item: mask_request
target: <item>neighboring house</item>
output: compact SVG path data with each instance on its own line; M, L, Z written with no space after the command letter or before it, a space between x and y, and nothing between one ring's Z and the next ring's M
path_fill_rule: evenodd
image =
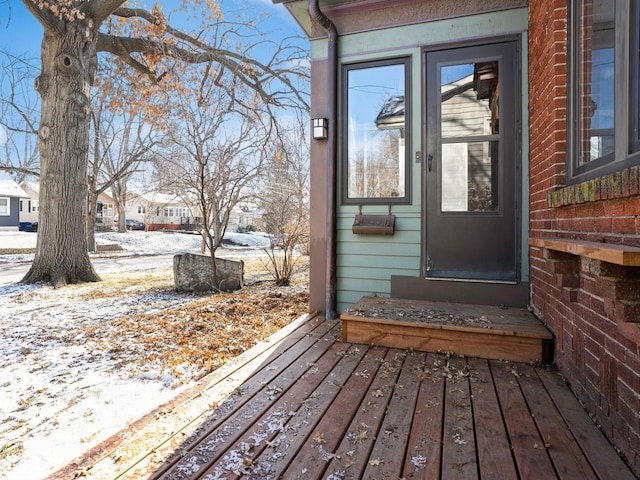
M104 228L111 229L114 227L116 215L115 206L115 202L112 196L111 196L105 192L101 192L98 196L96 208L96 228Z
M37 222L39 218L40 205L39 192L40 188L38 182L25 182L20 186L27 194L25 199L20 202L20 222ZM96 208L96 228L112 228L114 224L114 199L108 194L103 192L98 196Z
M310 307L334 318L363 296L372 294L413 299L528 307L554 334L554 362L606 434L640 475L640 169L640 3L627 0L494 0L490 2L394 0L273 0L287 7L311 39L311 112L314 138L311 147ZM368 228L356 228L362 214Z
M20 205L21 199L25 199L29 197L14 180L0 180L0 230L9 230L7 231L19 230L20 216Z
M232 209L226 231L231 232L245 231L249 228L252 228L257 231L263 230L262 213L256 206L243 205L241 206L237 206Z
M144 223L147 230L195 230L200 222L198 218L194 216L192 207L183 200L179 196L157 192L142 194L130 193L127 197L126 218L142 221Z
M20 222L29 222L33 223L38 221L39 215L39 183L33 182L25 182L20 185L28 197L21 200L20 203Z

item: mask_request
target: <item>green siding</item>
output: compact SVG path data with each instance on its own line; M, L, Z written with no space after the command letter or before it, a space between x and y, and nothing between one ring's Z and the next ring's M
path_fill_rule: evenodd
M411 205L394 205L390 212L396 216L396 233L391 236L369 235L356 235L350 230L359 207L340 205L340 191L338 192L337 223L337 266L338 312L342 312L363 296L375 294L385 296L390 295L390 280L392 275L419 276L421 270L422 220L421 213L423 193L422 188L422 172L423 164L412 161ZM402 56L410 56L412 60L412 96L413 100L411 138L411 144L406 147L413 157L413 152L422 151L422 109L424 104L422 96L422 75L423 47L432 44L521 32L526 32L528 23L528 9L521 8L512 10L439 21L343 36L339 42L339 55L343 64ZM311 58L326 58L327 44L325 38L311 42ZM527 278L527 217L523 217L523 277ZM528 204L527 187L527 148L523 148L523 204ZM363 205L362 214L388 214L388 206ZM527 112L526 85L527 81L526 70L523 70L523 98L522 111ZM526 42L523 38L522 66L526 65ZM526 129L523 129L523 145L527 145ZM341 166L338 170L338 185L341 185ZM526 122L526 112L522 118Z

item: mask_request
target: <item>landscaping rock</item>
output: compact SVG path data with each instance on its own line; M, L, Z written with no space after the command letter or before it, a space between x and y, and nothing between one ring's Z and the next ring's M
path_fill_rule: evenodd
M211 257L208 255L186 253L175 255L173 261L174 282L177 290L182 291L198 292L215 290L213 283ZM220 283L220 290L228 292L239 290L242 286L244 282L244 262L240 260L233 260L216 258L216 263L218 276Z

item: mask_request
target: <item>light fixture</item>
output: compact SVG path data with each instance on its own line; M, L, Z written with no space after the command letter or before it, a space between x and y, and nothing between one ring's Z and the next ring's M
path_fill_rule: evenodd
M312 118L313 126L313 138L316 140L326 140L328 137L328 120L325 118Z

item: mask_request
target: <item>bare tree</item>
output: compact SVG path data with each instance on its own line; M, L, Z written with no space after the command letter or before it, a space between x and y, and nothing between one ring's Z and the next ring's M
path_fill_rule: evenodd
M306 122L299 119L287 129L285 134L278 136L271 144L270 161L265 169L263 194L260 202L264 212L263 218L266 230L272 237L270 248L266 250L269 260L269 266L277 285L289 285L292 277L296 270L296 251L308 252L309 228L309 144L306 134Z
M209 250L212 263L214 289L220 288L216 265L216 251L221 245L233 208L255 195L252 186L261 170L264 147L267 137L268 125L262 125L260 113L255 108L248 110L244 105L252 102L244 96L255 93L239 86L230 97L229 92L216 87L215 73L211 64L201 68L198 83L191 84L191 88L183 88L175 103L174 113L180 120L170 136L173 147L170 156L162 162L160 168L163 173L159 177L172 180L170 185L165 185L164 189L181 196L187 204L196 204L202 223L203 250Z
M264 106L268 111L285 106L306 104L306 97L298 92L296 80L307 77L297 62L290 60L298 54L286 45L275 45L268 59L260 61L253 54L256 43L266 43L256 35L251 24L225 24L218 4L213 0L191 3L202 9L200 16L204 25L216 26L188 34L173 28L159 7L150 10L123 7L125 0L22 0L30 12L44 26L44 37L41 55L42 71L34 83L43 100L39 132L39 149L41 160L40 221L36 252L31 269L23 279L23 283L48 282L56 286L99 279L90 262L86 234L87 184L90 120L90 89L94 83L100 52L109 53L111 60L119 60L119 76L133 76L138 88L136 96L139 100L152 98L149 94L158 83L180 83L184 73L183 64L211 63L215 72L216 85L232 94L239 85L256 93L252 100Z
M97 198L100 194L110 189L114 198L115 210L118 214L118 228L120 232L126 232L125 213L128 181L142 163L151 159L153 149L161 142L161 134L155 130L154 122L145 122L143 112L130 109L109 109L110 103L100 96L94 103L92 110L92 144L89 162L89 193L87 223L88 246L90 251L95 251L95 231Z
M9 173L17 183L21 183L32 178L39 176L39 157L37 147L39 104L37 97L31 88L32 81L35 76L35 68L30 61L16 57L8 53L3 53L2 58L0 82L0 170Z

